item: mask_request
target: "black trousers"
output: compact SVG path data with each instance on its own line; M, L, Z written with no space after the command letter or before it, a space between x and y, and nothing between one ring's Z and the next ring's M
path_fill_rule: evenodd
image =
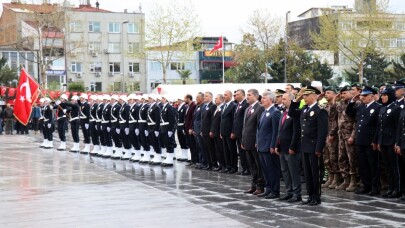
M57 120L57 125L58 133L60 140L60 141L64 142L66 141L65 130L65 118L61 118Z
M371 146L366 146L359 145L357 146L358 160L358 168L360 177L365 189L368 190L379 191L380 187L379 176L379 155L378 151L374 151Z
M86 144L90 144L90 127L89 122L83 120L83 122L81 119L80 124L84 139L84 143ZM85 125L88 124L88 128L86 129Z
M99 133L97 129L96 130L97 122L93 121L91 122L90 123L90 127L89 127L91 138L92 144L95 145L99 145L100 143L99 137Z
M389 187L389 191L395 191L400 192L400 174L398 164L398 157L394 150L394 145L388 146L384 146L382 145L380 146L381 150L381 157L384 163L385 168Z
M187 144L190 149L191 157L191 162L193 163L197 163L199 159L198 158L198 152L196 143L194 135L191 135L187 132L186 134Z
M181 149L189 149L188 144L187 146L187 141L185 132L184 127L178 127L177 132L178 139Z
M74 143L78 143L80 142L79 137L79 120L74 120L70 122L71 124L71 132Z
M175 140L175 131L170 138L167 132L161 132L160 135L161 142L161 146L162 148L166 148L167 153L174 153L174 148L177 146Z
M237 153L236 142L235 140L230 138L230 136L226 136L228 137L223 137L223 142L224 156L225 160L226 168L231 169L236 169L237 171Z
M260 166L259 156L257 151L256 150L250 151L251 150L246 150L247 159L251 175L252 179L251 180L251 187L254 188L263 190L265 185L265 179L264 181L262 170Z
M195 137L196 146L197 150L197 163L201 163L202 165L207 166L207 160L206 153L204 149L204 145L202 136L200 134L196 134Z
M102 125L102 129L104 137L104 140L105 146L110 147L112 147L111 131L111 125L108 123L103 123ZM109 128L110 130L108 130Z
M39 118L32 118L32 128L34 131L38 131L39 130L38 119Z
M117 124L112 124L111 130L112 138L114 142L115 147L117 148L121 148L122 146L122 141L120 136L121 132L119 133L117 133L117 129L121 130L120 129L120 126Z
M217 167L217 161L215 148L215 144L214 139L209 136L203 136L203 140L205 153L207 158L207 165L210 167Z
M101 122L96 122L97 133L100 141L100 145L105 146L104 134L102 128L102 126Z
M237 151L238 149L239 155L239 156L241 164L243 170L249 170L248 162L247 161L246 152L245 150L241 148L241 138L236 137Z
M148 137L153 148L156 153L157 154L161 154L161 149L160 140L159 136L161 135L156 136L154 130L154 128L149 128L149 135Z
M316 153L303 153L303 162L305 177L306 183L307 193L310 199L313 200L320 201L320 167L319 169L320 163L320 159L314 154Z
M145 130L149 132L146 123L140 123L139 126L140 135L139 136L140 142L142 146L145 151L150 151L150 142L148 136L146 136L145 131Z
M129 123L129 139L130 143L134 148L136 151L140 150L140 143L139 138L140 132L138 127L139 134L137 136L135 132L136 128L136 124L135 123L131 123L130 125Z
M43 130L45 139L50 140L48 141L53 141L53 134L54 128L54 124L49 122L44 122L44 126ZM51 126L49 129L48 124L51 124Z
M131 144L129 139L129 126L125 124L120 124L120 137L122 140L122 142L124 149L131 149ZM128 134L126 134L125 129L127 129L128 133Z
M217 165L222 168L225 167L224 155L223 148L223 143L221 138L219 137L214 137L214 140L213 138L215 148L216 156L217 160ZM215 168L215 166L216 164L213 164Z

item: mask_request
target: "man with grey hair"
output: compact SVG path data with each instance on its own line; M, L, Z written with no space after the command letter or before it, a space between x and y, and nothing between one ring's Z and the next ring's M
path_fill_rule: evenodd
M214 171L222 171L222 169L226 169L225 165L223 147L223 142L220 136L220 134L221 112L224 106L223 101L224 103L224 98L222 94L218 94L215 99L216 110L215 111L213 115L212 120L210 132L210 137L213 138L215 149L218 166L212 169Z
M221 121L220 130L222 141L223 139L224 156L226 168L221 171L223 173L227 173L232 174L237 172L237 153L236 144L235 140L231 138L232 129L234 118L234 114L236 109L236 105L232 98L232 92L227 89L224 93L224 99L225 103L221 115Z
M205 167L206 163L205 157L201 155L204 153L203 149L203 143L201 134L202 116L202 109L204 98L204 94L201 92L199 92L196 97L196 103L197 105L194 114L193 119L192 132L195 138L196 146L197 150L197 163L195 168L200 169Z
M263 175L260 166L259 161L259 157L257 151L256 137L257 133L258 125L261 115L264 110L263 106L258 102L259 94L256 89L249 89L247 95L247 102L249 105L245 113L244 118L244 123L242 133L242 148L245 149L250 172L252 177L251 188L243 193L258 195L263 194L264 182ZM260 196L265 196L264 194Z
M203 143L203 151L204 153L202 154L207 163L203 169L206 170L210 170L213 168L217 168L217 161L215 151L215 147L214 143L213 138L211 138L209 132L210 134L211 125L214 113L216 109L216 105L212 102L212 98L213 96L211 92L205 92L204 97L204 103L202 109L202 117L201 132Z

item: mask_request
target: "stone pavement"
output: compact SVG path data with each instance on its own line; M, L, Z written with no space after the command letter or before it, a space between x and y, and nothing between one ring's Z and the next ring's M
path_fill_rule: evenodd
M138 164L127 161L118 161L54 150L39 149L40 136L1 135L0 143L0 227L214 227L405 227L405 204L396 199L384 199L331 190L324 190L321 205L314 207L263 199L242 193L249 185L249 177L186 168L184 163L177 163L174 167L168 168ZM59 146L58 141L53 146Z

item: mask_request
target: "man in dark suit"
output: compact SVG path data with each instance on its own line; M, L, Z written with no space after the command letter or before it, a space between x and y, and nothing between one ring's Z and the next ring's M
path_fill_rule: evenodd
M275 94L269 91L265 91L262 95L261 103L265 109L261 115L259 121L257 129L256 143L259 157L260 165L266 184L266 189L264 193L257 195L260 197L264 197L264 196L268 199L274 199L279 198L280 194L280 180L281 176L280 169L280 162L279 157L276 153L276 143L281 113L274 104L276 98Z
M203 145L203 142L201 134L202 116L203 103L204 99L204 94L201 92L197 94L196 99L196 108L194 112L192 130L192 134L194 135L196 144L197 158L197 164L195 168L201 169L206 167L207 165L207 161L204 153L205 153Z
M188 105L184 102L184 98L179 98L178 101L177 114L178 118L177 131L177 137L180 145L181 151L181 156L176 158L179 161L187 161L188 159L189 148L187 144L186 136L187 132L185 130L185 125L184 127L185 119L185 114L188 107Z
M252 178L251 188L243 193L258 195L263 193L264 183L263 175L261 170L257 150L256 139L257 130L261 115L264 110L263 106L261 106L258 100L259 94L256 89L250 89L247 94L247 102L249 105L245 113L243 130L242 133L242 148L246 150L247 159ZM270 148L266 151L269 152Z
M174 153L174 149L177 145L176 146L175 136L174 134L176 129L177 121L176 114L177 116L177 111L168 101L168 94L164 94L161 99L162 107L161 118L160 131L162 142L167 151L166 159L162 162L162 166L173 166Z
M357 147L359 174L364 187L363 189L359 189L354 193L358 194L368 194L373 196L378 195L380 190L379 175L379 154L377 151L377 120L381 105L375 102L374 96L377 92L370 87L366 86L360 94L353 97L352 101L348 105L346 109L346 113L351 116L356 117L356 127L355 144ZM356 102L360 97L362 104L356 107Z
M160 136L159 138L160 132L161 112L161 108L160 108L155 95L151 94L149 97L149 101L150 105L147 114L147 126L149 134L148 138L153 148L155 153L156 153L153 158L149 163L153 165L160 165L162 161L161 153L162 153L161 147Z
M188 107L187 108L185 114L184 125L184 129L186 134L186 138L187 144L190 149L190 153L191 157L188 160L191 162L187 165L190 166L195 166L198 160L198 153L196 150L196 144L194 136L192 132L194 112L195 112L196 106L192 96L188 94L188 95L185 96L184 100Z
M223 148L223 144L222 140L220 136L221 110L222 111L224 104L223 105L224 99L224 98L222 94L218 94L215 99L216 109L213 115L210 132L210 137L213 138L218 166L217 168L214 168L211 170L216 171L220 171L225 168L224 155Z
M238 174L241 175L250 175L249 169L248 168L248 164L245 150L241 148L241 143L243 124L244 116L246 109L248 106L247 102L245 98L245 92L243 89L239 89L235 91L234 97L237 104L234 116L233 129L232 127L231 139L235 139L236 141L238 151L242 169Z
M236 144L235 140L231 138L234 117L234 113L236 108L236 104L232 100L232 92L228 90L224 92L224 100L225 104L222 110L220 130L221 136L223 143L224 154L226 169L224 169L220 172L232 174L237 172L237 151Z
M218 167L216 158L214 140L210 136L211 125L214 113L216 109L216 105L212 103L212 96L213 96L211 92L206 92L204 95L204 104L202 110L202 120L201 133L203 141L203 156L205 156L205 161L206 159L207 165L202 169L206 170L210 170L214 168Z
M288 200L288 202L302 202L301 193L300 166L301 162L301 156L299 148L300 138L300 123L298 118L292 118L287 114L294 96L292 93L285 93L282 97L282 101L284 109L282 115L279 125L279 130L277 143L276 152L280 157L280 161L281 169L286 189L286 195L279 199L282 200Z
M309 196L307 200L302 203L304 204L313 205L317 205L321 203L320 194L320 161L325 144L328 131L327 127L328 125L328 115L326 110L320 108L317 103L318 95L322 93L316 88L309 86L300 91L298 98L291 104L288 114L289 115L294 118L300 118L301 130L301 150L303 153L303 161L307 192ZM299 109L299 103L303 97L306 105L301 109Z

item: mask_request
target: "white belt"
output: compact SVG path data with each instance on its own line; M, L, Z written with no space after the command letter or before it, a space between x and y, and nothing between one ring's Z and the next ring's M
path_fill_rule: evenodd
M129 123L136 123L138 121L134 120L130 120Z
M74 120L75 120L79 119L79 117L75 117L71 119L70 118L70 122Z
M109 121L101 121L101 123L109 123Z
M144 120L138 120L139 123L146 123L148 121Z
M103 122L100 120L96 120L97 123Z
M111 120L111 123L113 123L117 122L117 120Z
M160 123L160 127L161 126L169 125L169 122L162 122L164 123Z
M92 119L94 120L90 120L89 122L95 122L97 120Z
M126 123L126 120L122 121L119 121L120 124Z
M148 126L152 126L156 124L154 123L147 123Z
M48 121L50 119L45 119L44 117L44 121Z
M65 118L67 116L65 115L61 117L57 117L57 121L58 120L62 118Z
M178 123L177 127L178 126L183 126L185 124L183 123Z

